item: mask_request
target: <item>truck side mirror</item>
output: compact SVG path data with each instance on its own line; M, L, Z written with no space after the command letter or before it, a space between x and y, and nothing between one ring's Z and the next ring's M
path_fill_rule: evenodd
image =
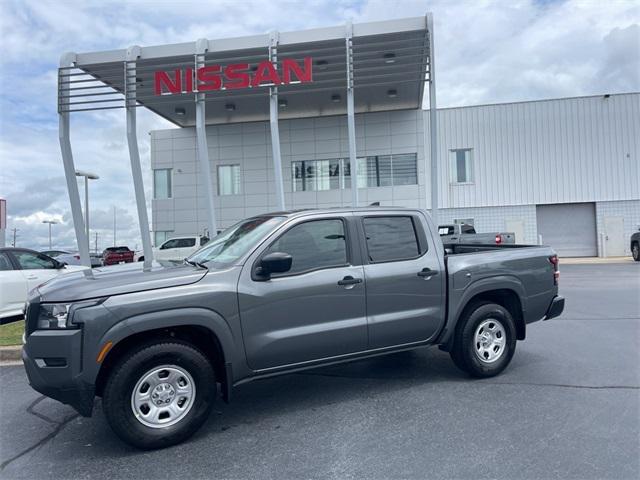
M288 271L291 269L292 261L292 256L289 254L281 252L273 252L266 255L261 259L260 264L256 272L259 276L268 279L272 273L283 273Z

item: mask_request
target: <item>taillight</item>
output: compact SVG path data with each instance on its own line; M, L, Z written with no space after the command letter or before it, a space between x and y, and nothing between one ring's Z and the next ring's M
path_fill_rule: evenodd
M80 260L80 256L78 255L74 255L74 257L76 260Z
M560 274L559 269L559 259L557 255L553 255L553 256L548 257L549 262L553 265L554 271L554 285L558 285L559 277Z
M495 242L496 244L500 244L502 243L502 239L501 234L500 236L499 234L495 236Z

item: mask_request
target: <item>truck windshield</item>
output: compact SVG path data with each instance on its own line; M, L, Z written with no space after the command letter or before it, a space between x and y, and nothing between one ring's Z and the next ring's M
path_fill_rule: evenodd
M235 262L246 253L269 231L284 221L286 217L276 217L266 216L264 217L256 217L239 222L221 233L212 239L202 248L190 256L187 260L191 262L201 263L214 262L217 264L229 265Z

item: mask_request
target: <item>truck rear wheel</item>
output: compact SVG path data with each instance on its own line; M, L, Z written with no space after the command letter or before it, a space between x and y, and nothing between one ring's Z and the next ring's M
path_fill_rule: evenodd
M500 305L487 302L478 304L467 311L461 319L456 330L453 349L450 354L457 367L475 377L481 378L492 377L502 372L509 364L515 352L516 342L516 330L513 318L509 311Z
M105 387L102 403L106 418L112 429L124 441L143 450L165 447L179 443L188 438L200 428L207 418L215 400L216 388L214 369L205 355L190 344L180 342L173 339L146 344L126 355L111 371Z
M633 243L632 250L632 256L635 261L640 261L640 245L637 243Z

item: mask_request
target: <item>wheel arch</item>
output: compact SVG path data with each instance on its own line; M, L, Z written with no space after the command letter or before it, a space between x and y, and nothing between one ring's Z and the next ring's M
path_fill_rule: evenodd
M500 279L492 278L484 279L468 286L458 300L458 308L454 310L450 302L448 325L437 342L442 350L450 351L453 346L454 334L462 318L472 309L481 302L491 302L502 306L510 312L516 325L516 338L523 341L526 337L526 322L525 318L526 306L526 297L524 289L520 281L514 278L504 277ZM450 301L456 303L455 298Z
M99 343L102 348L111 342L111 345L101 362L95 379L96 395L101 395L110 371L125 354L143 343L155 340L170 339L178 339L193 345L205 354L213 365L217 381L221 383L224 400L229 402L233 383L232 362L235 343L230 329L222 317L213 312L202 309L182 309L180 310L171 310L133 317L118 323L105 334Z

